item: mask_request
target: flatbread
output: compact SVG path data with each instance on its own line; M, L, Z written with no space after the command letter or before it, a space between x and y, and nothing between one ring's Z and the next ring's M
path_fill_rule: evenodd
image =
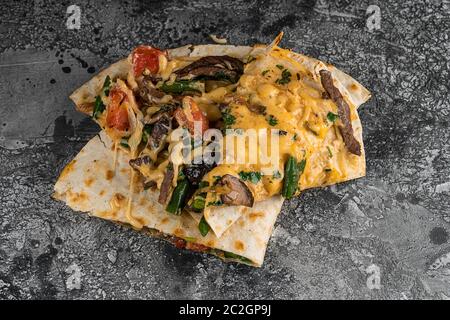
M108 220L125 224L129 223L126 214L128 200L130 176L132 170L128 164L129 158L124 152L119 152L117 163L117 168L114 176L113 165L114 152L111 139L103 131L98 135L90 140L80 152L66 167L61 174L54 188L54 198L63 201L74 210L88 213L93 216ZM157 202L157 193L144 189L138 183L132 195L132 217L141 222L147 230L156 230L166 235L174 235L192 242L245 257L251 261L246 263L259 267L263 261L268 241L271 235L276 218L280 212L283 201L281 195L259 203L252 208L247 208L237 223L230 227L219 239L212 231L204 238L198 231L198 224L189 214L175 215L165 212L164 207Z
M167 213L157 200L157 193L136 188L132 195L132 217L138 220L151 235L169 239L173 236L212 248L209 252L224 258L223 252L228 252L248 259L248 261L231 256L230 260L258 266L262 264L267 245L277 216L280 212L283 201L282 196L275 196L260 202L256 202L253 208L239 207L222 207L212 208L209 214L218 221L212 225L213 231L203 238L198 231L199 216L184 214L178 216ZM54 197L64 202L74 210L85 212L97 217L129 225L126 215L126 205L128 201L130 176L132 170L128 164L128 156L121 151L118 155L116 172L112 175L114 154L110 138L103 131L88 143L65 169L56 183ZM290 57L301 64L313 74L324 68L331 72L337 86L353 110L352 123L355 137L361 145L362 154L348 169L345 177L333 183L346 181L364 176L366 167L362 136L362 126L356 110L359 106L370 98L370 92L351 77L333 66L303 55L291 52ZM126 58L103 70L77 90L70 96L79 111L91 115L93 110L88 107L94 101L96 96L101 89L107 74L112 78L125 78L132 66ZM169 57L201 57L211 55L228 55L245 60L253 50L259 46L203 45L196 46L188 45L182 47L168 50ZM302 190L315 187L321 187L328 184L305 183L300 186ZM325 140L333 138L330 133ZM325 149L317 152L329 152ZM314 158L310 158L310 162L314 162Z

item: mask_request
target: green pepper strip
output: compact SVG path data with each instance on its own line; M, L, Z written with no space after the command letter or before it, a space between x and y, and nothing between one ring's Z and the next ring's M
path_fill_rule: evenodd
M173 193L170 201L166 208L166 211L173 214L177 214L177 215L181 213L182 206L184 205L186 196L188 192L189 187L189 183L187 179L182 179L184 180L179 181Z
M282 194L284 198L288 199L292 198L296 191L298 187L298 183L301 173L303 173L306 163L304 159L298 163L295 157L290 156L286 163L285 168L285 176L283 185Z
M189 91L200 92L196 86L195 85L195 81L185 80L177 80L179 81L175 81L171 84L163 83L160 88L163 92L173 94L181 94L186 91Z

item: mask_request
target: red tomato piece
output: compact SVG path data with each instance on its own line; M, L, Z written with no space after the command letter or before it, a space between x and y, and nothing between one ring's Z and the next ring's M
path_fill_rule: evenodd
M166 54L159 49L148 46L139 46L133 50L132 55L132 61L134 74L136 77L141 76L144 70L147 69L149 70L151 74L156 74L159 70L159 56Z
M176 109L174 115L178 123L182 126L186 127L193 136L195 132L195 122L200 124L201 135L209 128L209 123L207 118L205 114L201 110L196 103L191 97L184 97L183 102L183 109Z
M106 120L108 128L114 128L121 131L129 130L129 124L128 113L125 107L121 105L126 96L127 95L116 86L111 89L109 96L110 100L107 109L107 115Z

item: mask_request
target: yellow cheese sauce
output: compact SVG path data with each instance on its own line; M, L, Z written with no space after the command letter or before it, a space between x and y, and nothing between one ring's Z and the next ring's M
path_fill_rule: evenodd
M258 184L247 182L248 187L254 192L256 202L281 192L283 180L284 163L291 154L299 160L306 159L306 166L298 187L302 189L344 179L346 175L345 167L348 163L348 158L352 156L347 152L339 135L335 132L333 123L327 119L327 114L331 112L337 115L337 107L332 100L323 98L321 86L302 65L288 57L289 51L277 47L268 55L258 57L255 61L247 64L245 70L238 83L234 94L236 98L229 105L230 113L235 117L235 121L230 127L236 129L277 129L282 130L283 134L279 136L279 151L278 162L279 172L264 175ZM265 166L258 163L231 164L221 164L208 173L204 179L213 184L217 176L228 174L238 175L240 171L249 172L261 172ZM250 110L249 105L263 106L265 110L264 114L259 114ZM211 108L215 107L216 100L202 98L197 101L202 101L204 109L208 107L207 100L211 101ZM284 69L290 73L290 79L285 83L279 81L283 76ZM248 142L245 146L247 153L251 148ZM258 145L257 150L262 146Z

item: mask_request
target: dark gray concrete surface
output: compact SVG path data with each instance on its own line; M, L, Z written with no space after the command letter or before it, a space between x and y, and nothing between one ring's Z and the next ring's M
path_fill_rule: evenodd
M156 298L213 298L448 299L450 295L450 141L450 81L450 2L446 0L426 1L351 1L277 1L273 3L252 1L220 1L220 5L207 1L151 2L123 1L1 1L0 22L0 256L0 299ZM136 44L149 43L164 48L193 43L209 43L208 33L224 36L233 44L251 44L270 41L281 29L286 33L281 45L332 63L351 74L373 92L373 98L360 108L367 159L367 177L332 187L304 192L299 198L285 203L267 251L265 263L261 269L223 263L214 257L177 250L164 242L102 220L75 213L50 197L54 183L60 171L98 130L91 120L75 112L68 95L101 68L122 57ZM68 30L66 9L71 3L81 7L81 30ZM381 30L368 30L366 8L377 4L381 10ZM380 276L380 287L376 284L377 269Z

